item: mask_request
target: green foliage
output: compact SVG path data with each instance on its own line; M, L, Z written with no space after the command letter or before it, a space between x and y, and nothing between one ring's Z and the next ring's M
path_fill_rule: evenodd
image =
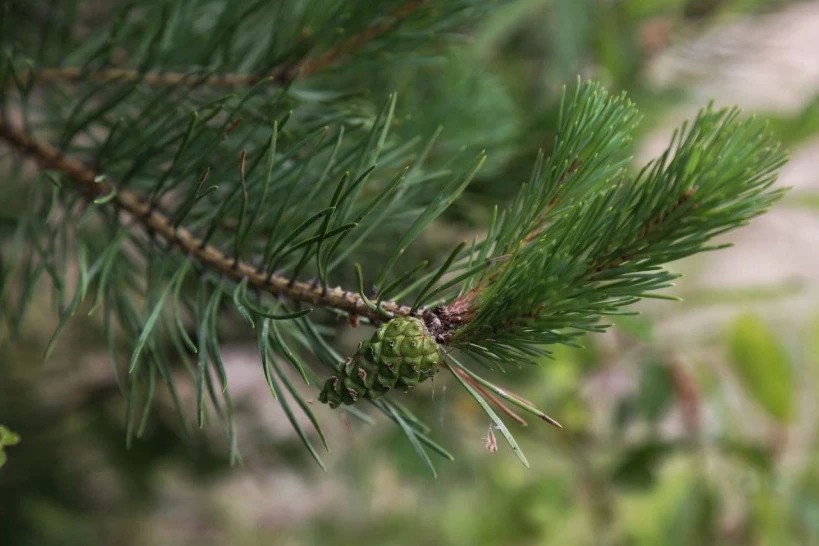
M731 328L729 340L730 358L735 372L753 398L770 415L783 423L793 420L795 408L795 389L796 379L793 372L791 360L785 348L776 336L761 318L755 315L745 315L736 319Z
M819 464L815 416L819 339L810 273L778 283L747 284L714 276L708 256L670 266L687 274L673 291L684 303L646 302L638 315L614 315L609 333L577 339L583 350L556 343L538 368L508 369L506 360L484 359L485 369L448 345L447 370L406 397L399 392L331 412L314 400L319 387L373 330L364 313L361 328L351 329L343 313L261 294L252 280L209 270L156 235L147 245L139 222L123 213L113 241L97 219L113 209L122 192L104 192L74 205L90 209L85 217L67 207L74 183L55 168L38 177L36 164L19 162L19 153L0 142L0 418L23 438L0 473L0 544L47 546L156 543L393 545L680 544L814 544L819 533ZM634 142L667 123L685 97L701 97L695 78L679 82L686 88L658 94L642 69L655 52L642 48L643 30L671 29L670 41L683 43L703 32L716 36L733 11L755 7L774 20L789 2L735 0L517 1L479 3L493 12L477 21L463 11L470 38L457 44L423 28L436 18L415 19L360 56L355 52L286 88L294 112L267 125L276 148L248 175L254 156L245 153L245 225L253 225L259 173L301 166L310 149L282 154L311 100L323 99L314 110L334 109L346 133L340 149L365 133L354 129L372 123L392 91L399 90L384 146L414 161L398 161L394 178L376 168L360 186L362 200L389 183L404 191L402 169L408 164L433 177L364 237L367 221L352 229L336 252L349 251L328 277L328 294L339 283L351 298L365 296L372 307L445 305L485 271L508 260L470 261L492 221L494 204L505 210L531 171L536 148L554 145L562 84L580 73L627 91L645 118L634 134ZM785 421L746 411L764 407L736 370L726 337L736 310L753 306L787 356L792 382L792 416ZM0 30L2 45L13 34L34 64L44 24L60 29L74 5L79 39L96 40L118 2L18 2L11 29ZM227 188L240 183L241 147L230 139L257 121L247 117L226 127L225 153L206 176L197 170L187 181L196 191L169 191L161 204L184 229L190 209L221 204ZM458 199L407 246L377 294L371 285L406 230L456 173L468 172L483 147L488 158ZM295 237L330 250L324 224L343 169L308 211L290 210L271 181L259 215L282 213L277 226L291 232L312 213L322 213ZM165 353L169 378L158 376L149 413L136 404L129 448L124 417L134 345L157 308L160 312L136 361L137 377L148 384L153 355ZM773 122L775 137L797 147L813 136L814 107ZM55 87L71 102L95 82L51 82L31 92L29 128L50 125L39 101ZM234 246L246 247L238 196L214 236L231 260ZM566 428L521 427L489 395L526 417L535 406L546 407ZM787 198L805 209L776 208L793 234L816 207L814 194L800 190ZM266 4L235 31L262 44L273 31ZM743 250L762 254L777 237L776 221L744 234ZM188 3L214 10L190 20L207 40L223 1ZM109 296L118 290L128 295L138 327L119 327L120 310ZM160 3L138 2L124 24L150 25ZM191 98L194 107L203 95L244 94L243 84L230 89L201 84ZM48 312L66 310L47 365L40 364L55 323ZM162 248L151 266L156 289L147 301L146 248ZM304 401L333 449L329 455L298 401ZM61 221L74 225L84 218L79 235L67 232L68 251L62 252ZM302 447L302 434L331 473L324 475ZM242 448L243 466L229 467L229 441ZM116 66L128 66L125 42L111 49ZM441 464L429 451L452 458L432 437L457 454L457 464ZM227 413L224 394L232 396L233 429L219 427ZM271 82L259 97L272 103L284 86ZM54 279L63 280L64 301L49 300ZM180 420L168 387L175 387L185 418ZM502 427L513 436L516 452L501 443ZM436 480L423 470L433 459L442 471ZM229 386L223 393L217 359L222 358ZM277 392L289 408L280 412L267 391ZM489 432L498 437L498 452L486 451ZM309 259L302 277L308 281L319 266ZM303 177L290 198L314 186ZM208 69L187 63L178 68L203 75ZM165 168L174 160L176 150L161 150ZM207 42L171 43L190 52ZM104 369L107 339L115 373ZM104 139L107 133L90 131L77 139ZM175 130L186 131L190 118L179 116ZM74 304L78 286L86 285L85 300ZM82 162L95 165L91 141ZM744 351L753 351L754 336L743 336ZM40 259L55 249L66 257L58 259ZM14 104L18 91L0 88ZM623 156L642 145L625 143ZM210 389L224 410L216 414ZM49 59L60 63L69 46ZM158 101L183 95L181 87ZM45 129L35 136L56 142ZM530 468L518 463L524 449ZM140 93L156 93L144 81Z
M476 294L476 315L456 335L456 341L468 345L468 350L494 360L519 361L546 344L568 343L581 332L601 330L600 316L622 314L621 308L643 297L662 297L654 292L670 285L675 275L661 268L661 264L716 247L707 247L708 240L761 214L783 191L769 189L785 157L760 124L738 120L738 111L705 109L689 127L683 126L664 153L633 177L626 173L621 155L635 117L633 106L622 97L610 99L597 85L581 87L563 114L552 156L542 165L537 165L529 184L524 187L513 204L491 228L483 252L486 256L506 258L487 270L471 285Z
M496 410L522 423L517 409L558 424L531 403L472 371L473 360L497 368L537 359L555 343L574 344L580 333L605 329L600 317L628 313L622 308L667 287L675 277L662 264L709 249L708 240L761 214L782 192L769 189L785 157L765 130L752 120L740 120L737 110L707 108L675 134L666 152L634 175L627 152L639 114L624 94L611 96L597 83L579 83L564 95L551 154L538 156L530 177L507 207L495 208L483 236L423 261L416 250L478 174L487 153L454 154L471 141L456 130L451 137L424 120L424 101L413 94L412 117L397 116L397 95L370 92L379 66L389 65L392 75L450 48L453 31L475 20L493 3L459 0L435 3L416 1L270 3L185 0L139 4L113 2L97 20L69 1L44 20L27 2L4 1L0 74L0 136L12 149L8 182L23 203L3 238L4 265L0 303L9 332L16 335L33 295L47 278L60 322L44 354L53 356L68 320L85 309L102 321L116 381L127 399L127 442L144 435L157 399L165 391L187 427L221 422L235 462L238 457L231 396L220 343L230 319L242 319L254 333L267 386L314 459L323 465L304 417L326 448L324 434L299 381L315 388L326 374L341 373L342 358L333 347L337 314L376 322L394 316L421 316L436 341L467 355L468 359L449 354L447 365L525 463L521 449ZM419 418L387 396L371 404L398 425L430 468L426 448L450 458ZM195 408L185 408L176 385L181 376L195 385ZM33 175L20 167L26 158L39 167ZM475 83L464 73L456 92ZM466 113L457 122L462 131L472 117ZM504 118L515 110L505 103Z
M6 462L8 457L4 449L9 446L14 446L20 442L20 437L3 425L0 425L0 468L2 468Z

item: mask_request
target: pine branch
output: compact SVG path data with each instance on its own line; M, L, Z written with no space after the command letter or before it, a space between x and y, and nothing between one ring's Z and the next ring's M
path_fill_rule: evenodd
M377 322L388 316L405 316L410 314L410 307L391 301L381 301L380 309L373 309L360 294L336 288L324 290L319 286L278 275L270 275L266 272L226 254L210 244L206 244L185 227L175 226L172 219L133 192L125 189L116 189L96 172L76 159L62 155L58 150L49 144L32 139L22 128L11 125L8 120L0 119L0 138L34 162L42 169L59 171L73 181L89 202L100 204L110 204L129 215L135 223L143 226L147 233L158 236L169 244L175 246L182 254L193 257L202 265L239 283L244 281L275 296L315 306L331 308L356 316L366 317Z
M321 54L304 58L299 61L289 59L262 73L248 74L230 72L211 74L188 73L169 71L143 72L136 69L110 67L94 70L77 67L60 67L33 69L24 77L33 78L39 84L58 83L121 82L138 81L151 87L202 86L213 88L230 88L254 86L266 80L272 83L285 87L298 79L305 79L331 66L340 64L373 40L390 32L426 4L430 0L408 0L393 10L389 16L360 31Z
M669 286L676 275L662 267L667 263L693 254L725 246L707 246L709 239L742 225L766 210L784 191L770 188L786 157L765 127L752 120L740 120L738 110L705 108L692 123L676 131L667 150L635 176L606 167L609 137L598 140L578 140L580 149L559 142L584 134L590 137L606 129L607 122L598 125L593 119L606 120L617 106L591 84L570 107L547 168L536 167L530 188L524 188L516 201L492 228L485 244L495 253L512 254L506 262L489 269L446 309L452 322L461 323L451 342L478 357L499 363L531 360L531 356L546 353L544 347L554 343L572 344L581 333L603 331L602 316L626 313L622 308L647 297L668 298L655 292ZM554 197L538 201L539 195L554 196L563 178L569 178L571 185L590 188L552 205ZM594 169L574 168L579 149L588 157L604 160ZM585 108L599 98L598 116L589 115ZM603 177L601 170L608 168L613 174Z
M266 380L300 437L321 465L314 447L292 411L300 408L322 436L308 402L292 385L281 364L289 364L307 382L319 382L288 345L298 342L338 374L342 360L299 306L319 306L378 323L389 317L421 316L435 343L463 351L477 361L498 366L546 354L550 343L572 343L582 332L603 330L599 320L667 286L674 277L662 264L706 249L709 238L746 222L780 196L769 189L784 158L765 132L738 120L736 111L704 111L690 127L681 129L661 158L632 177L627 152L638 113L626 96L611 97L597 84L579 85L574 96L566 95L553 153L538 158L530 179L507 209L494 215L484 240L459 244L438 267L405 265L407 250L467 187L483 159L459 178L442 169L423 172L435 138L416 156L413 141L387 142L395 108L394 94L376 116L330 106L332 100L305 100L290 88L270 93L266 79L285 84L342 63L400 24L428 2L409 0L384 20L380 3L367 27L333 46L318 38L312 48L330 47L313 57L291 44L261 52L245 67L248 73L188 74L159 71L158 66L179 66L151 53L163 39L164 19L153 20L145 38L131 28L132 63L143 68L39 72L40 81L92 82L90 86L35 88L18 73L28 58L10 55L0 72L0 140L77 191L56 193L52 199L66 211L66 226L81 224L78 201L97 207L111 231L100 252L86 252L79 230L47 223L30 232L38 277L43 271L52 278L62 319L48 348L96 281L111 347L113 313L134 345L127 368L129 440L143 430L159 377L173 390L170 359L159 337L172 306L175 320L168 334L184 364L194 359L197 423L205 423L208 396L217 414L229 423L232 408L217 338L220 306L232 298L234 310L255 328ZM520 409L558 427L558 423L525 400L473 373L447 350L448 368L492 420L524 463L526 458L493 408L518 421ZM389 245L374 279L373 298L365 294L365 273L357 266L358 291L328 288L328 275L365 241ZM425 448L449 455L426 436L427 428L392 399L371 399L373 405L398 424L430 467ZM239 21L230 21L192 66L229 67ZM121 242L134 227L148 234L130 237L145 279L128 272L112 284L109 268L131 266L127 257L117 265ZM66 250L76 234L79 276L73 299L65 302ZM179 294L194 260L207 274L198 278L194 303ZM196 344L189 338L177 307L185 305L196 324ZM208 87L251 86L231 96L219 96ZM183 266L170 274L175 261L164 258L171 247L182 256ZM108 55L94 53L84 66L104 66ZM220 186L203 189L207 173L218 172ZM227 170L237 154L241 157L238 178ZM292 303L263 304L262 292ZM413 387L415 368L409 365L403 384ZM130 300L143 296L147 307L142 313ZM350 368L347 378L376 378ZM24 280L25 302L35 281ZM21 273L27 278L35 265L25 263ZM315 282L297 280L313 270ZM249 286L257 288L255 302L246 294ZM252 26L252 17L243 12L241 21ZM274 64L273 72L251 73ZM379 231L385 224L401 233ZM38 139L47 134L57 145ZM224 59L212 52L224 48Z
M209 242L210 233L201 239L155 207L156 201L100 180L101 174L44 143L34 141L20 128L0 124L0 136L46 168L63 172L80 185L87 198L100 205L110 201L140 224L204 266L235 281L296 302L329 308L378 322L389 316L421 315L437 342L472 349L495 361L543 353L536 345L570 341L582 331L600 331L599 318L667 286L674 275L659 268L662 263L706 249L704 243L712 236L744 222L762 211L782 193L767 190L784 158L765 132L736 120L736 111L704 111L692 127L677 134L665 154L631 182L626 174L623 150L636 117L633 105L623 97L610 97L598 84L581 85L563 113L562 130L549 160L539 159L529 183L523 187L513 205L491 226L486 240L468 250L460 244L440 268L399 282L406 287L391 301L385 293L397 285L387 279L393 264L420 232L458 196L475 172L451 181L442 191L443 198L428 205L409 227L386 261L374 285L379 296L376 305L365 295L363 276L359 270L359 293L326 288L326 262L322 262L321 242L327 235L348 229L340 217L335 224L327 221L342 195L353 195L367 171L342 194L347 175L341 178L330 207L314 213L303 225L325 218L317 235L289 245L294 250L316 239L320 278L313 284L295 280L308 256L307 246L291 278L275 273L277 260L265 260L260 268L239 259L238 251L247 196L242 160L242 188L235 248L231 258ZM432 294L461 284L461 294L435 307L427 305ZM411 308L394 301L413 289L421 289ZM394 102L385 106L384 132L388 126ZM439 286L445 273L464 272Z

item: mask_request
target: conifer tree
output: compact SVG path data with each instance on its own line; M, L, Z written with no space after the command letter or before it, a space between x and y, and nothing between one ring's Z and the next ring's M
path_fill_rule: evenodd
M6 336L15 336L34 292L49 285L60 321L44 356L54 351L65 324L81 310L104 324L113 373L127 399L128 440L138 436L148 420L157 388L167 389L183 419L204 426L208 416L218 416L231 439L233 403L220 353L220 331L228 321L241 321L257 338L260 372L311 455L322 465L315 439L325 442L311 403L321 401L364 420L372 410L395 422L431 469L430 451L451 458L432 430L402 404L403 392L443 371L474 398L525 465L526 460L501 416L520 422L525 412L559 427L557 420L484 376L481 371L543 361L553 344L576 344L580 335L606 329L605 317L632 312L628 307L642 298L660 298L676 276L664 264L717 247L710 240L764 212L782 193L771 187L785 156L761 123L742 118L736 109L707 107L673 134L666 150L647 165L635 168L628 154L639 114L625 94L611 94L595 82L568 82L552 147L533 157L527 180L494 180L515 189L515 197L492 208L478 235L429 260L422 259L422 234L432 232L480 171L486 154L454 153L444 119L428 120L422 107L411 115L441 130L408 136L395 93L380 95L381 74L431 58L497 3L471 0L281 1L174 0L105 3L4 1L0 15L0 137L3 175L0 192L11 214L1 234L0 305ZM339 354L334 335L351 323L373 325L355 354ZM175 386L185 369L196 388L196 408L183 407ZM293 382L293 371L314 391L310 398ZM298 412L307 416L317 434L303 428Z

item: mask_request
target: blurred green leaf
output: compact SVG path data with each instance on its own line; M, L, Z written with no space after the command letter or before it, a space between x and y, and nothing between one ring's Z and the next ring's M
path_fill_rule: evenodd
M751 396L772 416L781 422L787 422L793 417L794 407L794 386L795 380L788 353L776 336L765 323L757 315L743 315L734 322L729 338L730 359L735 371Z
M625 451L616 465L612 473L612 479L615 484L628 487L643 488L653 485L655 469L662 460L673 451L674 445L657 441L649 441L630 448Z
M20 440L19 435L16 434L3 425L0 425L0 447L10 446L18 444Z
M623 432L631 421L636 417L636 406L634 398L628 397L619 401L614 413L614 425L619 432Z
M771 128L784 143L791 146L798 144L801 142L814 138L819 130L819 95L817 95L800 111L790 115L782 116L772 115L768 116L768 122Z
M798 483L793 505L797 516L810 531L814 533L819 533L819 467L817 457L814 455L801 476Z
M777 488L770 482L761 482L761 486L752 497L750 505L751 511L749 515L754 522L755 543L769 545L785 545L798 543L789 531L790 516L787 511L787 503L781 502Z
M0 468L2 468L7 460L7 456L4 450L5 447L15 445L20 442L20 437L3 425L0 425Z
M684 491L677 504L678 507L668 523L667 529L669 537L668 545L713 544L718 543L717 535L719 502L718 496L709 484L703 480L695 480Z
M746 440L738 439L726 439L719 442L719 446L723 452L731 456L763 473L771 473L774 469L774 461L772 451L761 445L755 444Z
M641 379L637 399L637 405L641 413L647 418L652 421L659 419L665 412L671 403L674 395L672 378L668 367L662 364L651 363L643 366Z

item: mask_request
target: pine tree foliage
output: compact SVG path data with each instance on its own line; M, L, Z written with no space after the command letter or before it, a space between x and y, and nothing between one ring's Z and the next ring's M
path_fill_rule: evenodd
M439 133L403 140L392 135L397 96L380 103L361 91L357 74L419 62L493 4L460 0L245 2L174 0L141 3L29 2L14 0L2 4L0 74L0 136L4 176L0 194L20 211L3 222L0 303L9 335L16 335L35 290L49 284L60 321L45 354L51 354L68 319L82 310L103 322L114 375L127 398L128 442L146 428L157 387L167 388L186 426L190 413L177 394L176 382L185 373L196 387L195 424L200 427L216 415L239 457L232 424L233 404L220 351L220 330L229 316L255 330L263 376L310 453L322 465L316 441L326 446L321 427L294 376L316 389L346 361L333 347L334 314L381 324L393 317L418 316L444 351L444 364L496 424L525 464L526 460L497 411L519 422L518 409L558 424L528 402L475 373L475 364L501 368L538 359L555 343L574 343L579 334L606 328L600 317L629 312L625 307L668 286L675 277L662 264L712 248L709 240L763 212L782 192L770 188L785 157L759 122L741 119L737 110L708 108L674 134L666 152L635 174L627 150L639 114L625 95L612 96L596 83L580 83L565 95L554 149L538 158L512 204L497 208L484 238L459 245L433 265L406 258L416 239L461 195L485 160L479 153L466 168L451 168L434 156ZM452 458L430 435L431 430L399 402L399 395L387 395L368 402L400 427L431 469L428 450ZM371 418L355 404L345 410L366 421ZM316 433L304 429L298 413L306 415Z

